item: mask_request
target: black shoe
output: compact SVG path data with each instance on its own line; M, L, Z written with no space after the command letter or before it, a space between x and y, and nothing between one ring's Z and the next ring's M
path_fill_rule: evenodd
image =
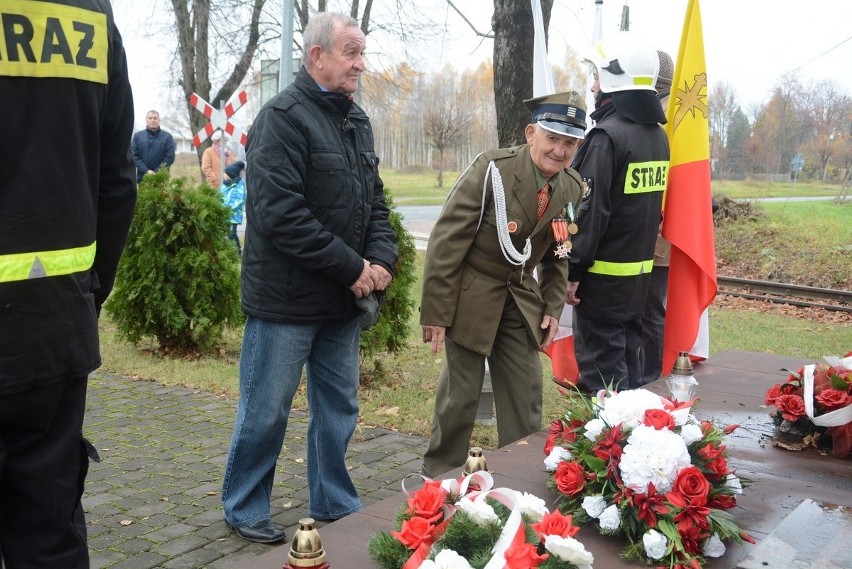
M277 523L270 520L263 520L252 525L243 527L237 527L231 526L237 534L242 538L249 541L261 543L274 543L282 541L286 538L284 527Z

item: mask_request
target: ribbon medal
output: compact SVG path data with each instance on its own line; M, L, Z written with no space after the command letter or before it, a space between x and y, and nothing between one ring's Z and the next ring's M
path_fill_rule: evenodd
M572 245L569 236L577 233L578 227L574 220L574 212L573 205L570 201L563 210L561 215L555 218L551 222L551 226L554 238L557 243L554 253L559 258L568 258L571 251Z

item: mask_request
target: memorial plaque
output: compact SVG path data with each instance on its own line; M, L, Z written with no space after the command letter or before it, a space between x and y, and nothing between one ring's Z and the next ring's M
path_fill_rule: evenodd
M852 508L806 499L776 527L768 536L754 547L749 555L737 565L737 569L847 569L852 567L852 550L849 546L849 539L852 534Z

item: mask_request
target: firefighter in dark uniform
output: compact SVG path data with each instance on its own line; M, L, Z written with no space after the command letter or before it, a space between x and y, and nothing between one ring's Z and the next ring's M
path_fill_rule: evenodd
M87 376L100 365L97 323L99 310L111 289L132 218L136 195L135 170L129 148L133 122L133 105L122 41L114 23L109 0L57 0L53 2L2 0L0 12L0 106L4 111L5 136L0 137L0 410L0 556L6 569L57 567L89 568L85 522L81 496L90 456L97 456L82 435Z
M597 124L588 134L572 165L586 183L578 215L579 232L574 241L569 273L568 303L575 306L574 335L576 358L580 372L579 389L589 392L608 386L626 389L642 385L642 318L652 270L654 251L669 163L669 148L666 134L660 124L666 122L654 89L659 63L655 48L629 32L622 32L598 42L588 62L594 66L595 111L590 116Z

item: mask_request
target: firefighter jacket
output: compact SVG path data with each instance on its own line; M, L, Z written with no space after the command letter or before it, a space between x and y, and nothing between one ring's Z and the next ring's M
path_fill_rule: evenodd
M347 321L361 314L349 287L362 273L365 260L382 266L392 274L397 260L396 234L391 226L374 148L372 129L367 116L347 95L322 91L303 66L295 81L263 106L248 135L246 175L246 229L241 280L243 310L248 314L265 320L295 324L314 324L332 321Z
M478 156L455 183L431 232L424 270L420 324L446 327L448 337L461 346L487 356L491 354L506 299L511 295L524 317L528 333L540 345L545 336L539 325L545 315L559 319L564 305L567 287L568 258L555 255L557 243L550 221L562 215L570 202L574 208L581 197L580 178L573 170L564 170L551 178L551 197L541 219L537 221L536 198L539 189L528 145L488 151ZM488 166L492 161L499 171L504 188L507 229L515 249L520 252L529 238L532 253L525 264L515 265L506 260L500 245L492 179L488 175ZM532 274L538 268L538 281Z
M133 214L136 194L135 171L129 148L133 122L133 107L123 45L107 0L66 0L51 2L4 0L0 5L0 18L5 24L0 30L0 106L4 111L5 136L0 137L0 336L0 396L83 376L100 366L97 320L100 307L110 292Z
M611 104L595 112L597 124L588 134L573 163L586 185L578 214L579 231L575 238L570 262L569 281L579 282L577 293L584 311L592 318L623 321L642 315L649 285L669 163L669 147L665 131L657 124L644 125L636 123L618 113Z

